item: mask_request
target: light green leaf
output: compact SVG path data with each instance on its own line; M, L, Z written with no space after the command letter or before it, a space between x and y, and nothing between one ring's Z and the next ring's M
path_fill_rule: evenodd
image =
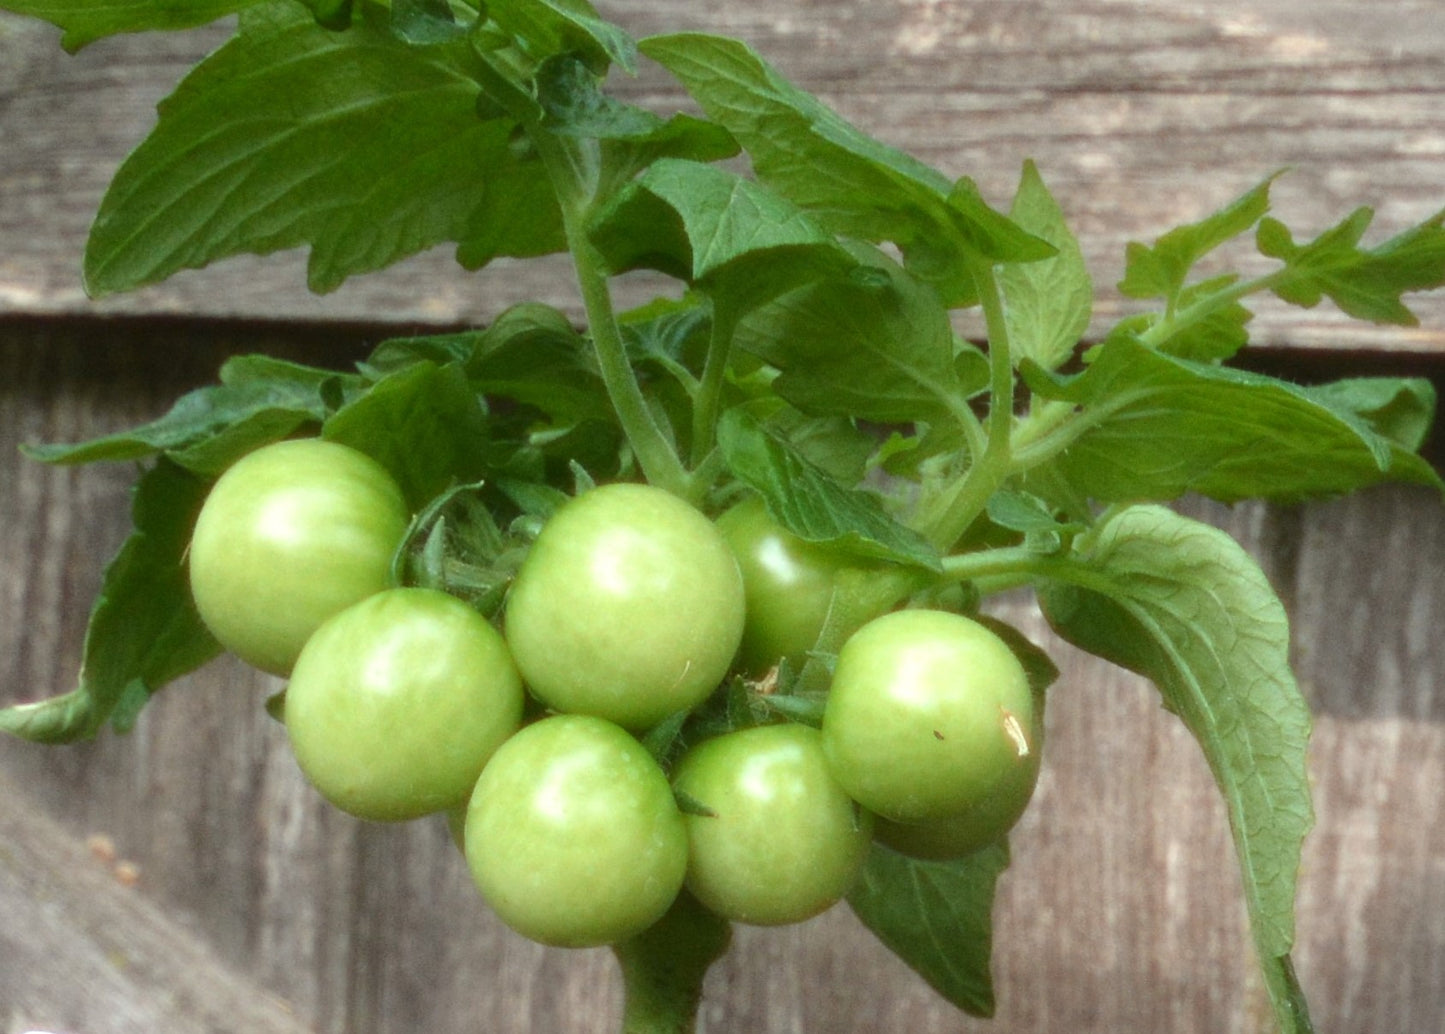
M1042 367L1054 369L1070 357L1091 320L1093 288L1078 241L1067 226L1062 211L1046 187L1033 161L1026 162L1010 215L1019 226L1051 244L1057 252L1053 257L1026 264L1005 264L998 270L998 280L1004 301L1012 355L1016 363L1027 357Z
M1126 249L1126 273L1118 288L1127 296L1141 299L1162 298L1174 303L1178 299L1190 271L1201 258L1221 245L1247 231L1257 223L1269 209L1269 192L1273 182L1283 173L1277 172L1215 213L1198 222L1178 227L1161 236L1152 246L1131 242Z
M1314 819L1305 760L1311 720L1289 665L1289 626L1285 611L1259 567L1238 543L1221 531L1157 506L1133 506L1118 512L1097 529L1072 561L1062 562L1040 595L1049 624L1071 643L1150 678L1198 741L1223 796L1234 835L1254 937L1283 1029L1297 1031L1294 1003L1299 991L1283 980L1294 937L1294 904L1302 841Z
M1261 253L1286 262L1286 270L1271 284L1275 294L1286 302L1308 308L1327 297L1349 316L1378 323L1415 327L1419 321L1400 299L1404 293L1445 287L1445 210L1374 248L1362 248L1359 243L1373 219L1373 210L1363 207L1307 244L1297 244L1287 227L1273 218L1262 221L1256 238Z

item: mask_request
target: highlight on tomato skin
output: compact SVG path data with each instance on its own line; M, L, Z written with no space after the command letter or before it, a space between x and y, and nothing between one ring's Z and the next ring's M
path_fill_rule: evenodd
M410 513L398 484L380 464L358 451L336 443L313 438L281 441L255 449L226 470L211 489L197 518L188 554L188 577L194 601L205 625L222 645L245 662L272 674L287 675L308 638L328 617L391 585L391 560L409 525Z
M772 519L760 497L751 496L723 513L716 522L737 558L746 592L746 617L738 658L743 670L759 675L786 658L796 666L816 643L827 619L837 583L836 574L844 564L839 558L795 536Z
M683 885L688 859L687 830L665 773L640 743L619 726L589 715L553 715L527 726L502 745L482 772L469 801L461 832L468 867L484 899L508 926L532 940L559 947L595 947L624 941L646 929L666 912Z
M947 819L975 808L1036 763L1029 733L1034 727L1034 701L1025 668L1001 638L979 622L952 612L909 608L877 617L852 636L840 651L822 722L823 747L832 773L853 798L882 818L905 824Z
M1007 835L1025 814L1035 792L1044 755L1042 714L1036 709L1033 728L1025 733L1023 762L1010 768L986 797L956 815L915 823L899 823L884 819L877 819L874 829L874 839L901 853L918 859L939 861L960 858L997 842Z
M531 693L554 711L595 715L637 732L701 703L727 675L742 635L745 605L743 584L736 560L715 525L699 511L667 491L645 484L617 483L591 489L562 505L545 524L519 570L506 602L503 631Z
M685 754L674 773L674 787L704 811L686 814L690 848L687 885L698 900L725 919L756 925L778 925L799 922L825 911L844 896L857 878L870 848L873 820L840 787L827 768L818 731L803 724L788 723L743 729L705 740Z
M377 821L408 821L465 803L490 756L521 726L524 704L523 685L499 632L467 603L445 593L426 588L396 588L375 594L332 617L310 638L297 661L284 697L283 718L297 762L311 783L334 806L357 817Z

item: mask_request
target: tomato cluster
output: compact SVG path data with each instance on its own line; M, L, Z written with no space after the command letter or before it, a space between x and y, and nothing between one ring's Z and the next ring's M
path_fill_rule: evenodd
M826 910L849 891L876 840L919 858L956 857L999 839L1020 816L1037 779L1040 729L1025 671L1003 639L970 618L930 608L849 615L858 625L839 652L819 727L792 720L701 721L697 714L766 670L803 662L838 609L840 557L791 536L752 498L713 522L689 504L653 486L623 483L589 489L562 505L544 524L514 577L498 627L467 603L440 590L394 585L394 560L411 520L401 493L387 471L358 451L316 439L264 446L221 476L199 515L188 563L197 608L220 641L242 658L289 679L281 712L300 768L325 799L355 816L388 822L447 812L481 894L508 925L543 944L590 947L626 940L655 923L684 888L722 918L761 926L797 922Z

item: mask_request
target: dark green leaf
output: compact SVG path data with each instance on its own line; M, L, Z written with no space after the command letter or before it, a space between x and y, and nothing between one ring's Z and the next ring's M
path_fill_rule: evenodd
M344 393L343 384L354 387L357 378L261 356L246 356L229 359L220 372L220 384L195 390L182 396L164 416L136 428L76 444L50 444L26 447L26 454L44 462L64 464L145 459L163 453L180 465L203 476L214 477L242 455L268 443L285 437L304 425L319 423L328 412L328 395Z
M761 185L717 166L678 159L663 159L654 163L600 215L593 228L593 239L615 272L638 267L654 267L697 284L701 291L713 298L718 317L732 322L743 313L803 283L830 275L838 277L857 264L856 259L803 211Z
M602 142L603 197L658 159L672 157L710 163L731 157L738 153L738 145L727 130L715 123L680 113L666 120L645 109L621 101L604 92L602 80L574 55L566 54L550 59L539 68L536 79L538 97L548 130L559 135L596 140Z
M1129 243L1126 253L1126 273L1118 288L1127 296L1141 299L1162 298L1174 303L1182 290L1190 271L1201 258L1221 245L1247 231L1257 223L1269 209L1269 189L1281 173L1277 172L1223 208L1200 221L1173 229L1159 238L1152 247L1137 243Z
M1050 624L1069 642L1150 678L1201 745L1228 809L1243 875L1244 891L1262 964L1283 1024L1294 992L1279 984L1275 960L1290 953L1294 935L1294 904L1302 841L1313 820L1306 756L1311 716L1289 666L1289 627L1285 611L1259 567L1238 543L1221 531L1154 505L1124 508L1095 531L1072 565L1060 568L1060 580L1045 587L1040 596Z
M1080 246L1064 220L1063 213L1045 185L1032 161L1026 163L1010 215L1019 226L1051 244L1057 252L1053 257L1026 264L1006 264L999 269L998 280L1004 301L1012 355L1016 363L1025 357L1046 368L1055 368L1069 358L1090 323L1092 311L1092 282L1088 274Z
M478 118L474 62L466 44L410 48L370 19L340 33L323 29L295 5L271 4L246 12L238 35L193 70L160 108L158 125L115 174L87 242L86 287L94 296L134 288L228 256L311 245L308 282L316 292L332 290L350 275L377 269L447 240L466 243L466 261L474 267L497 255L536 255L563 246L555 202L532 160L511 148L512 123Z
M1265 376L1216 365L1195 363L1158 353L1129 337L1116 335L1099 348L1088 370L1074 378L1059 378L1026 366L1025 377L1037 395L1074 402L1082 409L1074 418L1082 430L1051 463L1051 471L1098 501L1167 500L1194 491L1228 503L1254 497L1290 501L1349 492L1368 485L1396 481L1440 486L1440 479L1423 460L1324 393ZM1418 386L1400 397L1413 405L1427 401L1428 389Z
M585 55L592 70L600 74L612 63L630 73L636 70L637 42L621 28L599 17L595 8L585 0L488 0L487 11L491 18L516 41L523 53L538 63L559 54L576 51Z
M844 415L885 423L924 422L956 430L965 418L968 399L988 385L988 362L978 350L956 341L948 315L935 292L877 253L850 275L803 286L759 308L743 319L736 335L737 345L781 370L773 390L803 411L817 415Z
M94 736L109 720L127 729L146 698L169 682L197 668L220 653L220 647L201 622L191 599L184 560L194 520L209 483L163 460L140 478L133 495L133 530L107 568L87 626L79 686L71 692L34 703L14 705L0 711L0 729L34 741L52 743L69 742Z
M414 511L455 482L478 481L484 473L489 430L485 409L460 366L420 363L394 372L327 419L322 428L323 437L349 446L373 457L393 474Z
M951 303L971 296L971 283L958 273L972 255L999 261L1031 261L1051 256L1053 249L989 207L966 180L955 184L925 164L860 132L813 96L789 83L747 45L732 39L689 33L648 38L640 44L643 53L665 66L685 86L710 118L728 128L748 153L759 178L818 218L830 231L874 242L891 241L920 258L922 267Z
M1271 284L1275 294L1286 302L1309 308L1326 296L1349 316L1378 323L1415 326L1419 321L1400 299L1404 293L1445 287L1445 210L1374 248L1360 248L1360 242L1373 218L1373 210L1363 207L1308 244L1296 244L1289 230L1277 220L1265 219L1258 228L1257 241L1260 251L1287 264L1284 273Z
M186 29L206 24L221 17L269 0L187 0L179 3L174 0L4 0L3 9L43 19L65 30L61 43L67 51L73 52L100 38L121 33Z
M973 1016L992 1017L996 1005L991 977L992 911L997 880L1009 863L1007 847L1001 843L956 860L944 862L913 860L878 844L872 848L860 881L847 899L855 912L877 937L951 1003Z
M419 45L430 45L449 42L459 39L467 34L469 27L458 22L453 8L448 0L391 0L391 29L398 37L408 43Z
M796 534L809 541L821 543L862 559L887 561L934 570L941 568L937 552L926 540L888 515L875 495L840 484L769 433L742 409L727 410L720 423L717 439L731 473L760 494L773 517Z

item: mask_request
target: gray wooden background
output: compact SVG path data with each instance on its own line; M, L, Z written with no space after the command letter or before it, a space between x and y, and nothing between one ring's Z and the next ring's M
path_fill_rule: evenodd
M58 749L0 740L0 1033L326 1032L330 1034L606 1032L616 1027L620 991L607 953L542 950L501 929L472 892L462 863L437 823L369 827L328 810L304 787L261 703L278 684L224 659L164 693L131 734ZM1381 238L1445 206L1445 2L1094 0L683 0L599 2L601 11L639 33L691 27L740 35L867 129L979 184L1005 204L1024 158L1034 157L1078 230L1100 286L1119 278L1123 244L1204 214L1284 165L1275 207L1300 232L1317 231L1360 204L1375 205ZM0 702L42 696L74 685L85 619L104 564L126 533L130 468L51 470L20 459L19 442L84 438L155 416L233 353L261 351L346 364L387 331L481 321L525 296L577 308L563 265L545 262L462 275L440 250L317 299L304 291L299 255L236 260L130 296L88 303L77 277L84 233L110 173L153 121L153 107L190 63L225 36L217 29L105 41L67 57L48 27L0 14ZM1198 752L1145 683L1053 643L1027 598L1000 606L1059 659L1065 674L1051 700L1048 754L1037 802L1019 829L995 916L999 1017L987 1023L960 1017L865 934L845 908L788 930L744 930L709 979L704 1030L763 1034L972 1031L1242 1034L1267 1029L1269 1015L1254 977L1226 821ZM1287 509L1183 504L1237 534L1260 558L1292 612L1299 676L1318 713L1311 763L1319 818L1301 874L1297 963L1322 1033L1445 1030L1445 509L1430 492L1386 488L1356 498ZM1307 377L1331 368L1437 371L1445 365L1445 296L1420 301L1419 330L1354 327L1329 310L1267 309L1255 327L1268 361ZM645 74L628 90L662 109L682 103L659 77ZM1101 321L1122 311L1106 294Z

